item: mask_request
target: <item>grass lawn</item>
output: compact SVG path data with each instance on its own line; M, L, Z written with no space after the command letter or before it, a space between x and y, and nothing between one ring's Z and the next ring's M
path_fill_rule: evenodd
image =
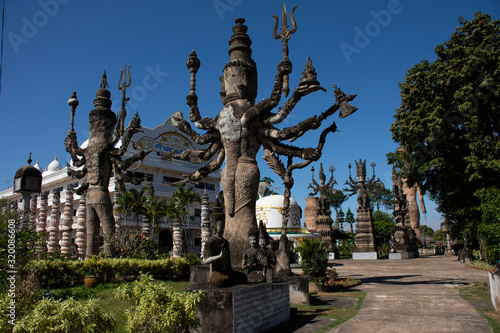
M474 282L471 284L460 287L459 293L462 298L466 300L477 301L484 301L491 302L490 288L488 283L478 282ZM476 307L476 309L481 315L487 319L490 326L495 333L500 333L500 314L493 309L485 309Z
M316 297L325 296L338 298L342 297L357 298L357 301L354 307L337 307L330 305L293 305L293 307L297 307L297 316L312 317L318 317L322 316L327 317L334 318L336 321L324 327L316 332L325 332L347 321L356 315L361 307L366 296L366 292L350 290L352 291L338 292L333 292L325 293L321 292L317 293L312 293L311 296Z
M96 298L104 310L111 313L117 324L115 332L125 332L126 316L125 311L131 307L131 301L115 299L113 293L120 285L133 283L131 282L120 282L118 283L107 283L99 285L92 289L82 286L67 288L55 289L51 290L55 293L55 299L64 299L71 297L78 301L84 301L91 297ZM163 283L178 291L184 291L184 288L190 284L186 281L159 281L159 283Z

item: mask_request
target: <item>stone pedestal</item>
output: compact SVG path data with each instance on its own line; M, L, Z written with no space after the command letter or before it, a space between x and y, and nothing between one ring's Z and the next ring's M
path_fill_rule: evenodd
M372 252L376 252L374 241L374 235L372 219L371 213L370 209L363 209L357 208L356 229L356 244L354 252Z
M290 303L295 304L309 304L309 280L307 276L303 275L293 275L276 281L289 283L289 295ZM210 265L190 265L190 285L207 285L210 277Z
M495 309L498 312L500 312L500 275L499 271L495 272L488 272L489 274L489 279L490 289L491 299Z
M320 215L317 217L316 224L316 232L321 234L321 237L330 251L335 251L335 243L334 245L335 240L333 238L333 230L332 226L333 220L328 216L324 215Z
M401 260L402 259L413 259L414 257L414 252L402 252L398 253L389 253L389 259Z
M309 280L307 276L301 275L294 275L288 278L289 286L289 296L291 304L309 304Z
M377 252L353 252L353 260L377 260L378 258Z
M188 287L187 290L203 290L204 296L198 310L201 320L201 327L200 332L204 333L227 332L261 332L266 331L288 320L290 316L290 308L289 287L289 283L266 283L264 284L257 284L241 285L229 288L201 288L194 285Z

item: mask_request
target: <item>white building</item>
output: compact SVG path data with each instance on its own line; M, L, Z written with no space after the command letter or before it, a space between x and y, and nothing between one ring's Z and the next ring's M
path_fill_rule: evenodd
M167 153L173 151L179 153L187 149L201 149L209 147L199 145L183 133L173 127L168 119L165 123L152 129L143 128L143 132L134 135L124 158L128 158L136 153L135 147L152 152L146 157L141 165L135 164L130 167L128 172L135 172L135 176L151 175L155 194L158 199L169 200L176 188L168 185L163 182L175 182L194 172L205 164L193 164L189 162L178 160L172 162L160 159ZM67 175L67 169L56 159L47 166L46 170L42 170L38 162L34 165L42 172L42 193L48 193L47 206L47 226L50 225L51 214L53 203L54 192L59 189L60 195L59 209L62 220L68 186L76 186L83 183L83 179L78 182ZM201 203L197 202L189 208L195 219L189 223L191 239L185 239L196 254L200 254L201 244ZM209 203L213 203L220 190L220 183L221 173L218 171L211 174L196 185L186 185L194 187L201 197L205 189L209 197ZM163 220L160 225L159 242L160 250L167 252L172 249L172 237L170 221ZM73 222L71 234L71 241L75 244L77 224L77 211L81 196L74 194L73 199ZM18 201L18 207L22 207L22 198L21 194L13 192L13 187L0 192L0 198L5 198L9 201ZM112 202L114 199L114 178L110 182L109 190ZM127 224L136 226L136 218L132 215L127 218ZM40 209L40 195L37 195L37 202L36 219L38 220ZM135 188L139 191L143 185L135 186L127 183L127 189ZM143 218L139 217L139 227ZM82 148L88 143L84 141Z

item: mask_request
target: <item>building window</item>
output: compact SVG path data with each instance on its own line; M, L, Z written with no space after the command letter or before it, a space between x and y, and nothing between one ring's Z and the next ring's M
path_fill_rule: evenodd
M195 217L200 217L201 215L201 209L195 208L195 215L194 213Z
M194 185L194 187L198 189L205 189L209 191L215 191L215 184L208 183L202 182L200 182Z
M196 237L194 239L194 246L201 246L201 240L203 239Z
M182 179L174 177L167 176L163 176L163 178L164 182L171 183L178 182L176 181L181 181Z

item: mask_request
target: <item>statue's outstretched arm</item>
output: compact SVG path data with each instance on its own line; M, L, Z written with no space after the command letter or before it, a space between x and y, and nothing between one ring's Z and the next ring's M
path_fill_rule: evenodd
M283 88L283 79L284 75L289 74L289 67L292 65L287 62L282 61L278 64L277 73L274 85L270 97L261 101L246 111L241 120L242 126L244 126L252 122L261 115L269 112L278 105L280 101Z
M69 153L73 162L74 166L78 167L84 164L85 164L84 153L85 149L80 149L77 141L76 132L73 130L69 130L66 138L64 143L66 151ZM80 160L79 156L84 158Z
M85 166L80 170L75 170L71 169L71 167L67 162L67 174L72 177L78 179L80 179L84 177L87 173L87 167Z
M221 167L224 161L225 155L224 149L221 149L216 159L211 162L193 173L184 179L180 181L169 183L170 182L165 182L166 185L173 186L182 185L188 183L195 183L207 176Z
M176 154L175 152L171 152L163 156L162 159L172 161L176 158L178 158L182 160L189 161L192 163L197 164L203 163L203 162L208 160L218 152L222 146L222 144L219 140L210 145L208 149L195 149L185 150L180 154Z
M206 144L215 140L220 137L216 131L214 131L215 127L215 121L212 128L211 126L206 134L202 135L199 134L191 128L191 125L183 118L183 114L179 111L175 111L171 118L171 124L187 135L198 144Z
M76 188L74 188L70 187L70 190L74 193L79 194L77 195L81 195L88 189L89 185L89 184L86 180L80 187Z
M190 109L190 115L189 117L190 121L194 123L197 128L206 130L215 128L216 123L214 119L206 117L202 119L197 105L198 99L197 94L193 93L186 96L186 102Z
M118 159L115 160L115 164L122 170L126 170L133 164L138 161L142 161L146 156L152 152L152 150L148 151L141 150L132 156L122 161Z

